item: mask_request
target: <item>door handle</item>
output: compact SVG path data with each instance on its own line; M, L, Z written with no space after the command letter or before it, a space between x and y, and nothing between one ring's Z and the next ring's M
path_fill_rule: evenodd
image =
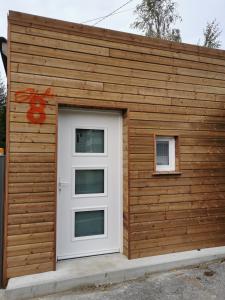
M59 178L58 185L58 190L61 191L63 186L70 184L68 183L70 182L63 181L60 179Z

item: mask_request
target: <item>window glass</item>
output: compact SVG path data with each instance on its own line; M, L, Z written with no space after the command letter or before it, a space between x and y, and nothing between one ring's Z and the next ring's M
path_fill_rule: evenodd
M78 127L75 131L75 135L76 135L75 141L76 145L75 144L76 153L104 153L104 130L94 129L78 129Z
M175 152L176 144L176 139L175 137L171 137L157 136L156 139L156 171L162 172L171 171L175 171L176 167L176 156Z
M75 194L95 194L104 193L104 169L91 170L85 169L83 170L75 170Z
M157 157L157 165L169 165L169 142L167 141L157 141L156 147Z
M95 210L93 211L87 211L75 212L75 237L80 237L96 235L103 235L104 233L104 210Z

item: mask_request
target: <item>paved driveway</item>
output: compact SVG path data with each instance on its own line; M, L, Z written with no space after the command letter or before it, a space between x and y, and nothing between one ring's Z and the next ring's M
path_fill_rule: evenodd
M156 275L146 276L137 280L133 280L128 282L96 288L91 287L80 290L76 290L44 297L37 299L46 300L68 300L72 299L81 300L148 300L195 300L207 300L212 299L221 300L225 300L225 262L222 261L200 265L196 267L174 271Z

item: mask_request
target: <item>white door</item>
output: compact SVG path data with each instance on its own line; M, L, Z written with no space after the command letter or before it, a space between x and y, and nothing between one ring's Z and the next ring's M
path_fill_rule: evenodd
M115 112L75 110L65 110L60 110L59 117L58 142L58 192L57 215L57 259L62 259L92 255L115 252L119 252L121 247L121 222L122 218L121 213L121 169L121 143L122 139L121 126L121 115Z

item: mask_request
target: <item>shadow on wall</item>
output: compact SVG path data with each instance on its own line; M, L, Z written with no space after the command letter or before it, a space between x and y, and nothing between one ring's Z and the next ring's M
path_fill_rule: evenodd
M3 288L3 226L4 218L3 220L4 204L4 189L5 171L5 156L0 154L0 288Z

